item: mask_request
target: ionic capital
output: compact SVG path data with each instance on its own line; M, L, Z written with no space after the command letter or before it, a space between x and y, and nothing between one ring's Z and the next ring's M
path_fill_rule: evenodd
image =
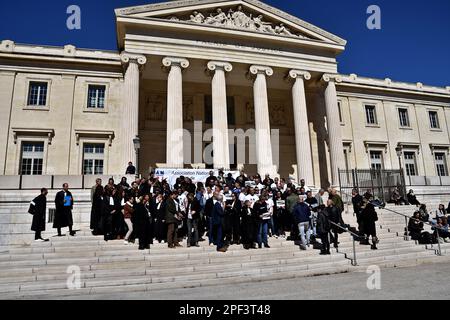
M251 67L250 65L249 71L251 75L263 74L267 76L272 76L273 74L273 69L267 66L253 65Z
M143 55L135 54L126 52L122 52L120 56L120 57L122 64L126 65L130 63L135 63L139 65L140 66L144 66L147 62L147 58Z
M306 80L310 80L311 78L311 74L307 71L293 69L289 71L289 78L294 79L300 78Z
M216 61L209 61L207 65L208 70L213 71L218 70L216 69L223 70L226 72L230 72L233 70L233 66L229 63L228 62Z
M327 82L338 82L338 83L342 82L342 76L338 74L329 74L325 73L327 74L323 74L322 79L322 81Z
M190 63L188 59L177 57L165 57L164 59L163 57L162 63L165 68L169 68L173 66L179 66L179 67L184 69L189 67Z

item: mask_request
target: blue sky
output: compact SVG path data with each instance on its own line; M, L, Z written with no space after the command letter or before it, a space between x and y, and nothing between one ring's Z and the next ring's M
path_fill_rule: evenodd
M264 0L265 2L318 26L347 40L347 49L338 59L340 73L355 73L362 76L382 78L388 77L396 81L418 82L439 86L450 86L450 0L409 1L405 0L347 0L343 1L329 0ZM114 8L160 2L149 0L57 0L13 0L0 3L0 39L8 39L22 43L49 45L57 45L72 44L78 47L98 49L116 49L116 40L114 16ZM81 30L70 31L66 27L66 8L73 4L80 6L82 15ZM369 30L366 26L367 15L366 10L368 6L375 4L381 8L381 30Z

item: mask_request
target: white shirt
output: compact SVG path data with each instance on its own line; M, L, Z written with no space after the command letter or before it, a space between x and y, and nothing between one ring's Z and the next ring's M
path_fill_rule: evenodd
M244 203L246 198L246 194L243 192L242 191L239 195L239 200L240 200L243 205Z
M186 212L187 198L186 192L182 193L182 194L178 196L180 211L185 212Z
M272 199L273 198L268 198L270 199L266 200L268 210L271 215L273 214L273 211L274 203Z
M251 203L251 207L253 208L254 203L258 201L259 200L259 196L256 195L256 194L252 196L253 195L250 194L246 195L245 200L245 201L249 200Z

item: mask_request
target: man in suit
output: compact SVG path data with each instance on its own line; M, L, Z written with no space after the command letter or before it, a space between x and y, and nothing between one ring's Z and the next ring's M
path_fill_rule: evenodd
M35 198L31 201L29 209L29 213L33 215L31 230L35 232L35 241L37 242L50 241L47 239L43 239L40 232L45 231L46 224L45 220L46 210L47 196L48 192L46 188L41 188L41 194Z
M215 198L217 195L217 193L214 193L212 197L208 198L205 203L204 214L205 212L206 222L206 226L208 229L208 234L209 244L213 243L214 244L215 244L212 229L212 215L214 207L215 202L216 202Z
M166 208L165 221L167 225L167 240L169 248L175 248L181 246L178 241L177 237L177 233L179 218L179 205L177 201L178 194L175 190L169 195L171 196L167 199Z
M223 221L224 215L223 196L220 194L216 194L216 202L213 209L212 216L212 225L215 243L216 243L218 252L226 252L227 249L224 243L223 234Z
M55 207L56 207L53 225L53 228L57 228L58 236L62 236L61 232L61 228L68 227L69 229L70 236L74 236L75 232L72 230L73 222L72 214L73 206L73 197L70 191L69 192L69 187L67 183L63 183L63 189L56 194L55 201Z

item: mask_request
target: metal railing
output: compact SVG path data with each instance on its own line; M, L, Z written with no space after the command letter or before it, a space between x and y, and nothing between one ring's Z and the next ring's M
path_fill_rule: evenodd
M351 260L351 265L353 266L357 266L356 246L356 242L355 238L359 238L360 236L356 234L344 227L331 221L329 221L330 223L331 224L339 228L345 232L349 233L352 237L353 243L353 259L348 258L346 253L344 253L345 257L346 258ZM339 252L337 247L335 251Z
M440 243L441 239L440 235L438 231L439 230L443 230L442 228L436 225L436 226L427 221L423 221L407 215L385 207L379 207L382 209L393 213L403 217L405 218L405 223L406 225L404 238L405 242L410 240L408 234L409 232L408 227L410 218L411 219L417 221L419 221L430 226L435 229L436 236L437 240L438 249L434 251L437 256L442 256L442 252ZM341 190L340 193L345 195L351 199L352 196L348 194ZM433 248L433 244L431 244L432 249ZM350 201L348 201L349 205Z
M440 242L442 238L441 238L438 230L443 230L442 228L427 221L425 221L411 217L407 215L388 208L382 208L382 209L396 214L405 218L405 226L406 224L404 238L405 242L410 240L408 233L409 235L408 225L409 227L409 220L411 220L424 223L432 227L432 229L434 228L436 235L438 248L439 249L435 250L436 255L441 256L442 256L442 252Z

